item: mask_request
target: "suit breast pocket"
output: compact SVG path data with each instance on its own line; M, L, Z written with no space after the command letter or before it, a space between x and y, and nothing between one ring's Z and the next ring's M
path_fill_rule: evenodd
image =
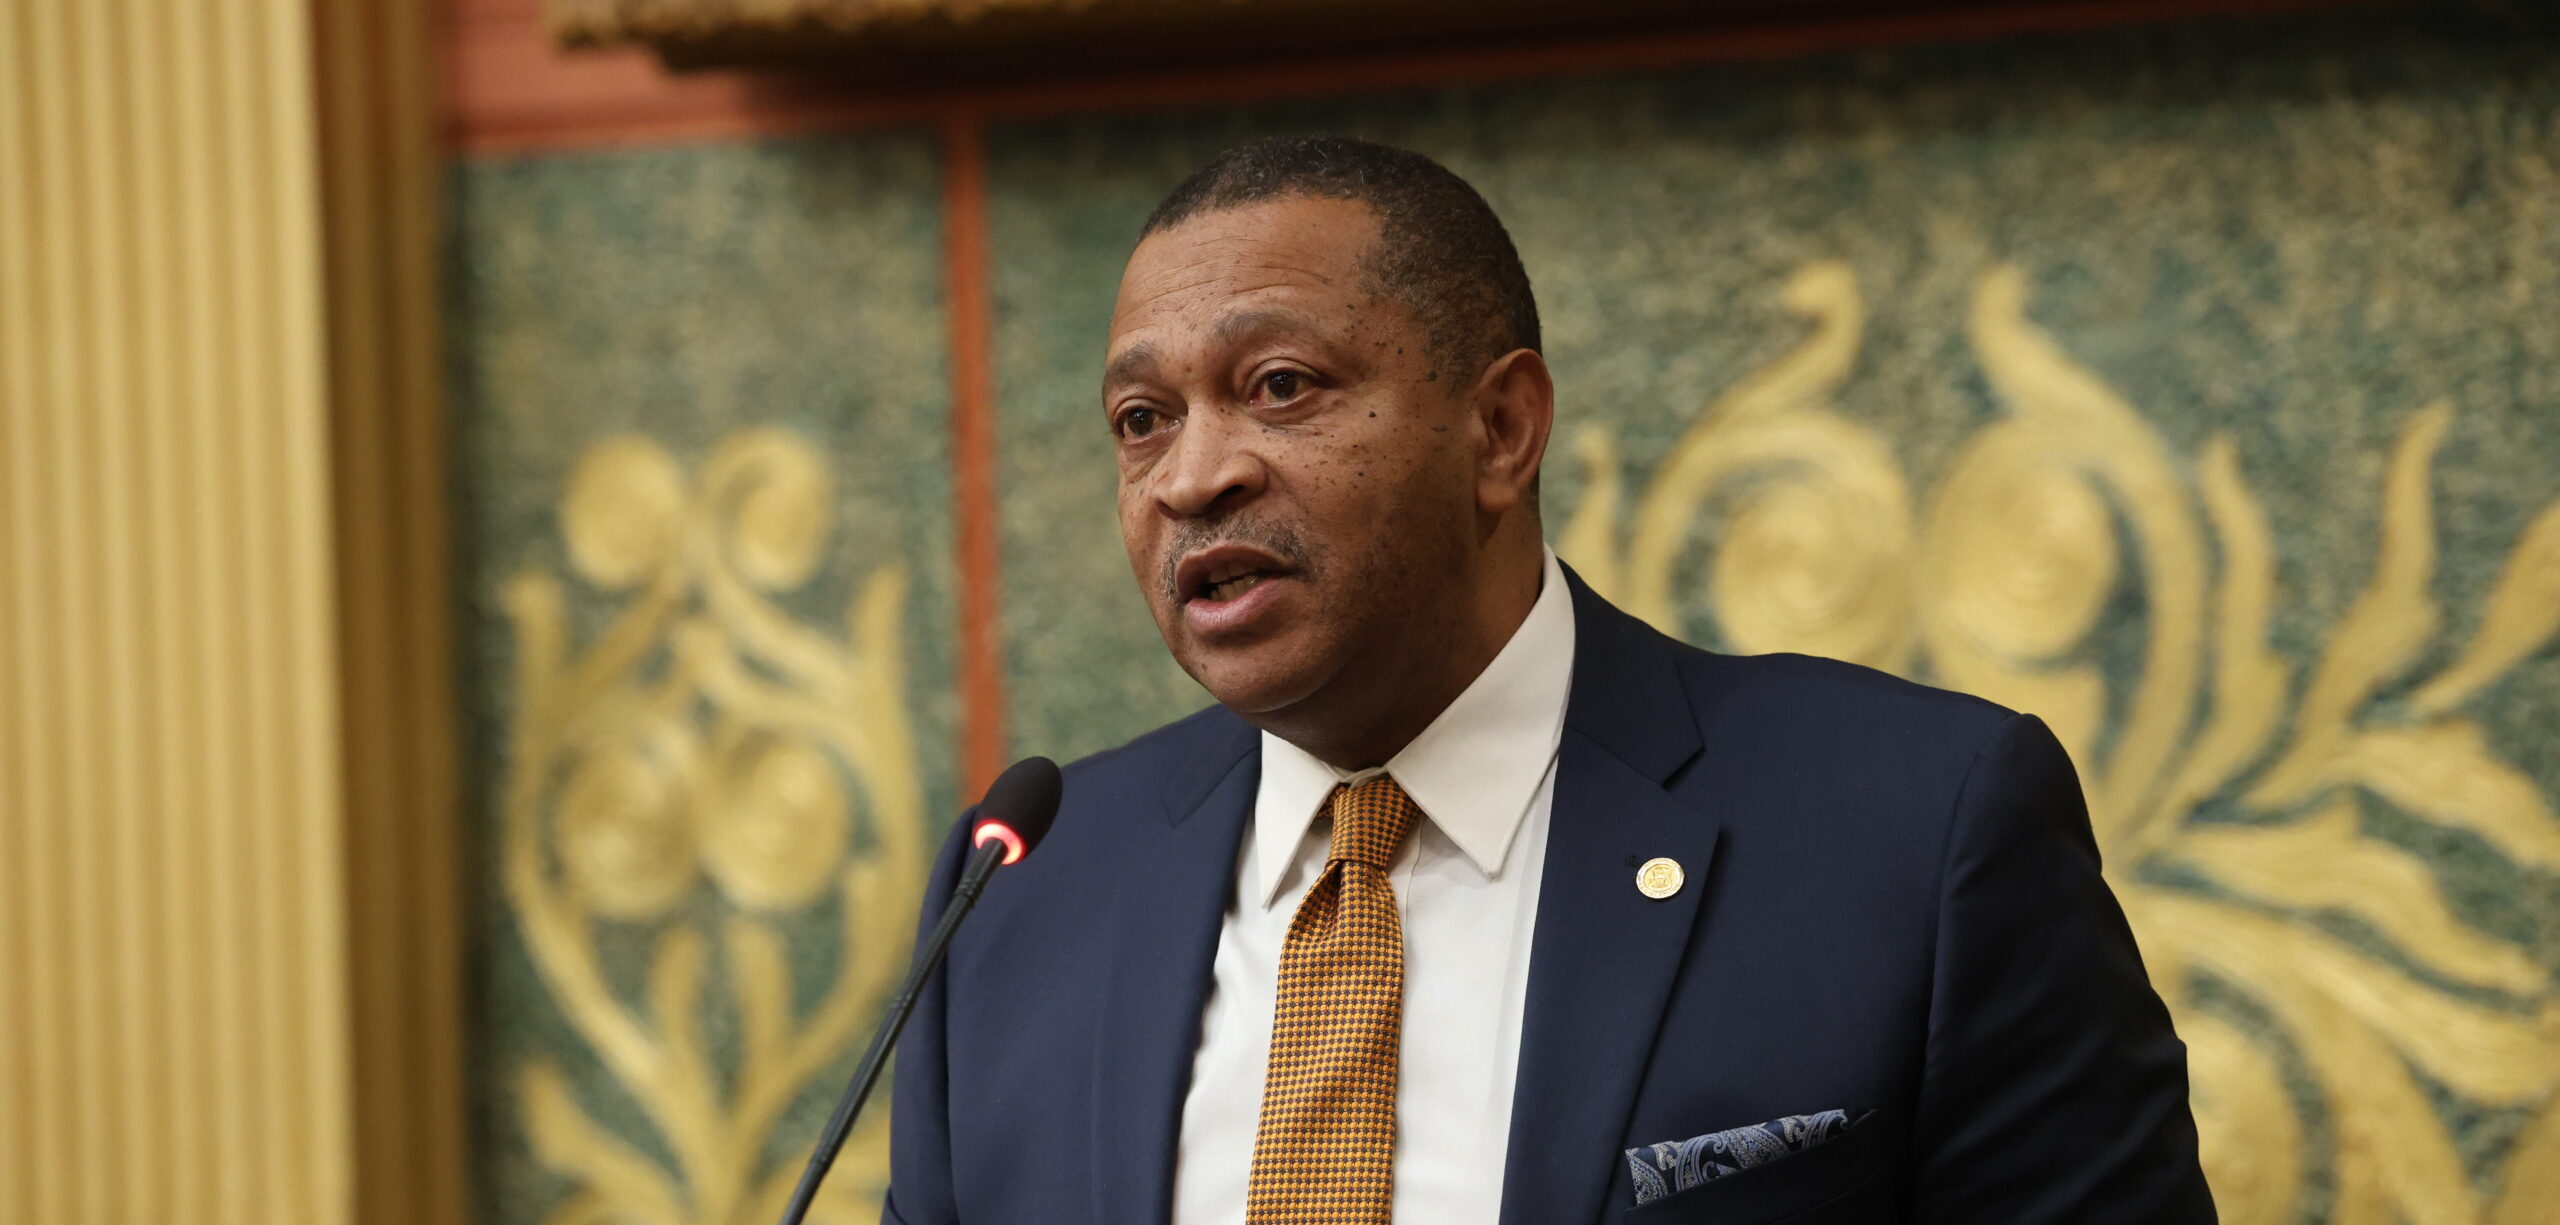
M1622 1219L1629 1225L1892 1225L1900 1220L1895 1180L1887 1176L1893 1155L1886 1115L1878 1111L1831 1140L1756 1167L1725 1176L1627 1210Z

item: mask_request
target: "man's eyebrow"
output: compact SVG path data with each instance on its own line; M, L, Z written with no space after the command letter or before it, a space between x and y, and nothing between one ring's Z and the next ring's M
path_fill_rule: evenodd
M1313 332L1320 329L1314 317L1298 310L1265 308L1238 312L1222 318L1212 332L1220 344L1230 344L1258 333L1269 331ZM1102 386L1105 392L1133 383L1145 381L1155 374L1159 351L1151 343L1139 343L1112 358L1103 373Z
M1156 349L1150 344L1141 343L1125 350L1110 361L1103 375L1102 385L1106 392L1114 388L1140 381L1153 374L1157 361Z

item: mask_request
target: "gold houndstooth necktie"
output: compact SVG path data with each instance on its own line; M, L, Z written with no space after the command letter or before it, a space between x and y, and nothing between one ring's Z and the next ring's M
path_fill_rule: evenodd
M1333 823L1328 861L1296 911L1283 945L1272 1043L1248 1190L1247 1225L1386 1225L1391 1219L1403 969L1401 925L1387 869L1420 812L1394 780L1382 777L1335 790L1330 801Z

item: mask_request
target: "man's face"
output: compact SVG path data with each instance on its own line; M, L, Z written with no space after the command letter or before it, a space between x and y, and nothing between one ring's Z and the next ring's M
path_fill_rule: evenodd
M1454 627L1463 601L1448 596L1464 579L1479 530L1473 448L1464 392L1476 372L1439 368L1409 307L1373 292L1365 265L1379 232L1375 215L1361 203L1301 196L1199 215L1143 240L1125 270L1111 329L1103 405L1119 456L1118 518L1133 570L1172 655L1221 703L1245 715L1284 716L1385 683Z

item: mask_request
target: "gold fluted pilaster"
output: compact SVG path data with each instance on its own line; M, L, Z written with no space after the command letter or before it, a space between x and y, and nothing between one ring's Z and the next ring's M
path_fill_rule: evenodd
M0 1222L453 1222L461 1214L450 890L438 835L451 823L439 556L429 216L434 188L419 15L406 5L305 0L0 0L0 1103ZM387 859L385 838L408 839L409 859Z

